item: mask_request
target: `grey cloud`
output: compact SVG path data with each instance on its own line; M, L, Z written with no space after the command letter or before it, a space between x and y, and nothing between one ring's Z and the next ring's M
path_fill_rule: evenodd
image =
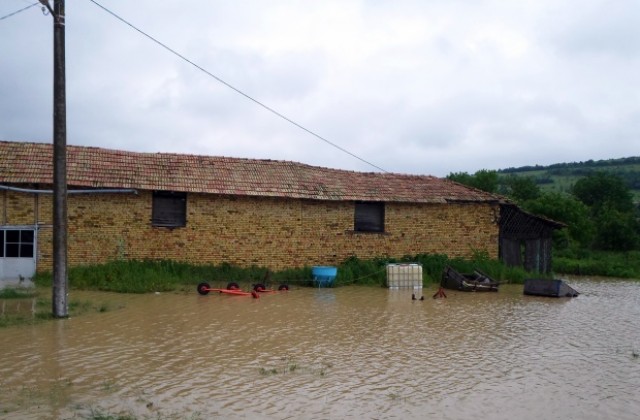
M124 17L232 85L329 140L389 171L443 175L451 172L602 158L637 154L640 106L635 89L640 67L636 18L640 13L636 1L555 2L547 1L513 3L500 1L318 2L303 7L300 2L237 2L190 0L179 3L142 1L105 3ZM154 44L88 2L67 2L68 142L132 150L191 153L286 160L354 170L376 170L273 115ZM0 23L0 135L3 139L48 141L51 137L52 87L51 18L34 9ZM1 1L0 14L23 6L23 0Z

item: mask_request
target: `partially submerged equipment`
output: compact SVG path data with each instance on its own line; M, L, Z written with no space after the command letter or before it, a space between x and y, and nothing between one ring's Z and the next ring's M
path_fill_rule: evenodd
M438 290L433 296L434 299L441 298L447 298L445 291L444 293L444 289L441 285Z
M337 273L337 267L331 266L313 266L312 269L313 285L316 287L333 287Z
M526 279L524 285L524 294L527 295L553 297L575 297L579 295L579 293L565 282L563 280L557 279L530 278L532 279Z
M451 267L450 266L446 266L443 271L440 286L443 288L471 292L498 292L499 283L495 281L485 274L476 269L473 273L467 274L460 273Z
M406 288L421 289L423 286L423 282L422 265L418 263L391 263L386 265L386 281L387 287L391 289Z
M282 291L288 291L289 289L288 285L284 284L280 285L277 290L270 289L266 289L263 284L257 284L253 286L253 290L249 291L244 291L240 289L237 283L233 282L228 283L227 288L211 288L209 284L205 282L202 282L197 285L197 292L201 295L206 295L211 292L217 292L221 294L240 296L251 296L256 299L260 297L260 293L268 293Z

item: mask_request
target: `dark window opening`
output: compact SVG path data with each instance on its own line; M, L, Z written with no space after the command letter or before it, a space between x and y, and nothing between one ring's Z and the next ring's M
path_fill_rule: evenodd
M6 242L16 243L20 241L20 231L18 230L7 230L6 233Z
M20 257L19 252L20 249L19 244L10 243L7 243L6 246L6 257L9 258L16 258Z
M21 230L20 233L20 241L23 243L33 243L34 241L34 231L30 230Z
M383 202L356 202L355 205L354 230L357 232L384 232L385 206Z
M158 227L186 227L186 201L187 197L186 193L162 191L153 191L152 216L152 225Z
M0 233L0 257L13 258L32 258L34 255L34 230L2 230Z
M25 258L32 258L33 256L33 244L26 244L24 243L20 245L20 257Z

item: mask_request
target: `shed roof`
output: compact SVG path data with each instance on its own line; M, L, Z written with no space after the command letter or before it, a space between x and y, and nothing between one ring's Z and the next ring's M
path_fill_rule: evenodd
M347 200L429 203L443 203L455 201L478 202L502 202L502 197L479 190L445 179L432 176L348 171L314 166L288 161L219 157L166 153L141 153L100 148L68 145L67 150L67 181L69 188L132 188L146 190L164 190L199 193L292 198L323 200ZM0 183L11 184L36 184L51 185L53 170L53 145L44 143L0 141Z
M506 237L522 239L530 238L551 237L553 230L565 228L566 224L541 216L535 215L525 211L513 204L506 204L501 207L501 216L500 220L501 234Z

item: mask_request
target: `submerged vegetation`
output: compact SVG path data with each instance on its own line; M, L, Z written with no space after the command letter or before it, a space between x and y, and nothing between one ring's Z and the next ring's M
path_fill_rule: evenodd
M169 261L123 261L119 260L104 264L73 267L69 269L69 283L71 289L108 291L126 293L141 293L183 290L191 291L193 286L203 281L223 288L228 282L235 282L242 288L248 288L257 283L263 283L270 287L276 287L280 284L290 284L309 287L312 283L311 267L306 267L271 272L267 268L255 266L244 268L224 263L220 265L198 265ZM386 265L390 263L403 263L412 262L421 264L423 268L423 282L425 286L439 282L444 266L449 265L460 271L467 272L479 269L498 281L505 283L522 283L525 277L532 275L522 269L507 267L498 261L491 259L485 254L477 253L472 259L455 258L450 260L446 255L432 254L423 254L399 258L380 258L365 260L352 257L338 265L337 286L350 285L367 285L384 286L386 281ZM52 273L38 273L33 280L35 284L42 287L51 286Z
M46 320L53 319L52 312L52 303L51 299L42 297L42 290L20 287L18 288L6 288L0 289L0 328L18 325L35 324ZM69 316L75 316L92 311L101 312L105 312L110 309L108 304L102 303L97 304L92 302L85 301L71 300L69 303Z
M196 284L205 281L217 287L224 287L231 282L235 282L243 289L248 289L259 282L273 288L283 284L302 286L312 286L311 266L272 272L265 267L255 266L244 268L225 263L218 265L199 265L170 261L125 261L119 260L103 264L73 267L68 270L70 289L106 291L122 293L146 293L171 291L192 293ZM360 259L352 257L339 264L335 286L358 285L382 287L386 285L386 265L392 263L421 263L423 274L423 286L427 287L439 283L444 267L450 265L459 272L470 273L477 269L499 282L521 284L528 277L546 277L542 274L528 272L518 267L509 267L483 253L477 252L470 259L450 258L441 254L420 254L396 259L392 258ZM581 250L577 251L564 250L554 255L554 268L557 273L581 275L597 275L624 278L640 278L640 251L632 251L623 253ZM39 273L32 279L37 288L10 288L0 289L0 328L15 325L31 324L52 318L50 297L42 298L44 288L50 288L52 283L52 273ZM112 309L106 303L80 302L71 300L69 304L70 317L89 312L105 312Z
M290 356L285 356L280 359L280 363L273 366L264 367L260 367L259 370L260 375L266 376L271 375L300 373L321 376L325 376L329 369L333 367L333 363L322 362L312 365L307 366L305 365L301 365Z
M0 291L0 328L15 325L31 324L40 322L44 320L52 317L50 307L46 307L47 301L37 297L37 292L31 289L15 288L5 288Z
M101 264L71 267L68 271L70 289L108 291L124 293L141 293L175 291L184 286L192 286L204 281L223 286L230 282L238 283L242 288L252 283L264 282L268 272L267 268L254 266L246 268L237 267L226 263L218 265L198 265L167 260L134 260L128 261L119 260ZM268 274L271 282L289 282L294 283L299 279L310 278L310 267L294 270L286 270ZM52 273L38 273L32 280L38 286L49 287L52 281Z
M243 268L224 263L219 265L196 265L182 262L168 261L135 260L129 261L118 260L103 264L72 267L68 270L70 289L106 291L122 293L144 293L173 291L191 293L199 282L207 282L215 287L224 287L231 282L237 283L242 289L250 289L254 284L261 283L270 288L275 288L282 284L304 286L312 286L311 267L271 271L265 267L254 266ZM447 264L463 274L479 270L500 283L522 284L527 277L550 277L539 273L530 273L519 267L509 267L481 252L476 252L470 259L450 258L442 254L422 254L397 258L378 258L365 260L352 257L337 265L338 271L335 286L353 285L386 286L386 265L392 263L421 263L423 274L423 286L427 287L439 283L444 268ZM640 278L640 251L614 252L578 250L564 249L554 255L554 268L557 273L583 275L596 275L625 278ZM51 318L51 300L39 297L32 289L0 289L0 327L19 324L32 323ZM70 315L90 311L105 312L111 308L103 304L70 302ZM52 287L52 273L38 273L32 280L40 288ZM19 303L7 304L11 299ZM15 308L11 314L10 308Z
M174 291L192 293L199 282L207 282L217 287L224 287L231 282L237 283L242 289L250 289L254 284L261 283L269 287L275 288L282 284L302 286L312 286L311 267L271 271L264 267L255 266L244 268L225 263L218 265L200 265L164 260L160 261L119 260L102 264L72 267L68 269L69 289L105 291L123 293L146 293ZM390 263L420 263L423 269L423 286L439 283L443 267L450 265L460 272L471 272L475 269L479 269L501 283L522 283L525 277L533 275L521 269L508 267L482 253L476 253L471 259L449 258L445 255L435 254L421 254L397 259L383 258L364 260L352 257L339 264L335 286L351 285L386 286L386 265ZM32 279L37 288L8 288L0 290L0 327L23 324L31 324L52 318L50 297L42 298L44 289L48 292L52 284L52 273L39 273ZM71 300L69 304L69 315L74 316L91 311L105 312L111 309L107 304L92 302L79 302Z
M479 269L500 283L523 283L525 278L533 275L520 268L508 267L497 260L489 258L485 253L475 253L471 259L455 258L450 258L442 254L420 254L412 256L406 256L400 259L388 258L380 258L369 260L363 260L353 257L348 259L338 266L338 275L336 281L337 285L360 284L384 286L386 281L386 265L390 263L418 263L422 265L423 275L423 286L439 283L444 267L449 265L461 272L471 272L475 269Z
M0 299L24 299L31 298L36 296L35 290L28 288L18 287L20 288L8 288L0 289Z

